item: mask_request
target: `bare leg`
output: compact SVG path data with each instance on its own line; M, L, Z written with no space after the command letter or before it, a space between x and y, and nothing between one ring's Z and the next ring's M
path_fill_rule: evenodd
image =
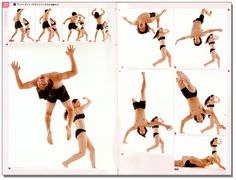
M172 65L171 60L171 53L170 55L169 51L167 51L167 55L169 67L173 66Z
M15 29L15 31L11 38L10 37L10 41L12 41L14 37L18 32L18 29Z
M72 31L73 30L69 30L69 32L68 36L67 41L69 41Z
M43 30L39 37L37 41L40 41L41 37L44 35L45 31L45 29L43 29Z
M76 41L79 41L80 37L79 39L80 35L80 29L79 28L75 29L78 31L78 35L77 36Z
M216 56L218 68L220 68L220 58L218 54L216 54Z
M22 27L20 28L22 35L21 33L21 38L20 42L24 42L25 32L24 28Z
M160 138L157 134L154 138L155 140L155 144L147 149L147 152L149 152L149 151L158 147L160 142Z
M101 41L105 42L105 34L104 30L102 30L103 38L103 40Z
M31 36L30 38L29 32L30 34L30 30L28 30L26 34L27 38L31 39L33 42L34 40Z
M92 168L96 168L95 159L95 149L90 139L87 137L87 147L90 152L90 155L89 155L92 167Z
M56 34L58 38L58 41L60 41L60 36L58 31L57 30L53 32L57 33Z
M66 126L67 136L67 140L70 140L71 138L71 126L73 121L74 115L74 114L73 106L70 100L65 101L67 102L63 102L63 104L65 107L68 113L68 125Z
M71 156L70 158L63 162L63 165L67 168L69 164L77 160L78 160L85 155L87 147L87 137L85 132L83 132L77 136L77 140L79 145L79 153L77 153Z
M55 106L55 103L51 103L47 101L46 107L46 111L45 120L47 132L47 139L48 143L52 145L53 143L51 130L50 125L51 121L51 117L53 110Z
M214 63L215 59L214 57L213 59L204 64L205 67L212 63Z
M178 71L176 72L179 79L182 80L183 83L187 89L191 92L195 92L196 90L196 89L191 83L188 77L181 71Z
M212 14L212 11L209 11L204 8L203 8L201 12L202 15L207 14L209 16L213 15Z
M145 72L142 72L143 82L142 81L141 95L141 100L145 100L145 95L146 85Z
M94 42L96 42L96 41L98 30L96 30L95 35Z
M51 42L52 38L54 35L54 33L51 27L47 28L47 29L49 33L48 42Z

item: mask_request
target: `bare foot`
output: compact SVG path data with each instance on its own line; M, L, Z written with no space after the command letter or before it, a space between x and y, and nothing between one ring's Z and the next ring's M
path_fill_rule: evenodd
M204 130L199 131L203 134L204 132Z
M150 152L148 151L150 150L146 149L147 152Z
M64 127L66 128L67 134L67 140L70 140L71 138L71 130L68 126Z
M65 162L62 163L65 168L68 168L68 164Z
M50 130L48 133L47 140L49 144L53 145L52 134Z

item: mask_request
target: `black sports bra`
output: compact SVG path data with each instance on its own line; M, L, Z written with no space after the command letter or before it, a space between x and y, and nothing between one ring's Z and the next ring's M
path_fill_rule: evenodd
M79 119L84 119L85 118L85 114L83 113L79 114L77 114L74 118L73 122L74 122Z
M207 107L214 107L216 105L212 104L208 104Z
M166 39L165 38L165 36L162 36L158 38L159 41L162 40Z
M212 44L215 44L215 42L213 41L208 43L210 44L208 45Z
M135 110L139 108L141 109L145 109L146 105L146 101L138 101L140 102L135 102L134 101L133 106Z

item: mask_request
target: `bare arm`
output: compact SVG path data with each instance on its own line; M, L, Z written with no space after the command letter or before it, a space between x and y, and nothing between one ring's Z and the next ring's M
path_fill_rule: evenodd
M180 133L183 133L183 130L185 123L193 118L191 114L187 116L181 121L180 129Z
M149 123L148 123L147 127L150 127L155 125L159 125L164 127L168 130L172 130L172 126L170 125L168 125L162 122L158 121L153 121Z
M222 32L224 30L220 29L210 29L205 31L204 30L203 35L205 35L209 33L211 33L217 31Z
M74 58L74 54L75 48L71 45L70 44L67 48L66 54L69 56L71 63L71 70L69 71L67 71L63 73L59 73L58 75L58 79L62 80L64 79L68 79L74 76L78 73L77 66Z
M71 17L70 17L66 19L65 20L63 23L63 24L67 23L65 22L71 19Z
M183 40L188 39L193 37L190 35L186 35L188 36L184 36L176 40L175 46L179 41Z
M169 33L170 31L168 29L164 29L164 35Z
M96 10L96 7L91 13L91 14L93 17Z
M133 126L129 128L126 132L124 137L123 142L124 143L126 144L128 142L126 140L130 132L137 129L135 126Z
M28 81L24 83L22 82L20 77L19 74L20 67L18 63L18 62L13 61L11 65L12 68L14 72L17 84L20 90L21 89L28 89L34 87L36 87L36 83L37 79L36 79L29 81Z
M91 103L91 100L89 98L85 97L82 98L87 100L87 103L81 106L81 107L83 110L87 108Z
M105 11L101 8L102 13L101 15L102 17L105 13Z
M126 16L123 16L123 19L129 23L131 25L137 25L136 21L132 22L128 20Z
M77 14L77 15L82 17L84 19L86 18L81 14Z

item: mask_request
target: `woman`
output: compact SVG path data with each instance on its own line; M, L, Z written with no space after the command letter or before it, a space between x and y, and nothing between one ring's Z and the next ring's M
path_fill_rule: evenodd
M164 9L160 14L155 12L147 13L149 12L141 13L134 22L129 21L126 16L123 16L123 19L129 23L130 25L134 25L138 27L137 28L138 33L143 34L144 34L150 31L151 29L153 32L153 29L149 27L149 25L148 24L153 22L155 21L157 22L157 26L159 29L160 17L165 11L166 13L166 9Z
M219 39L219 37L213 34L211 34L207 37L206 41L207 45L208 43L210 47L210 52L212 60L211 60L204 64L205 67L210 64L216 61L214 60L217 59L217 64L219 69L220 67L220 58L218 54L215 49L215 40Z
M216 158L212 156L208 156L205 158L200 159L196 157L192 156L183 156L181 160L175 160L175 167L185 167L196 168L194 167L201 168L205 168L210 165L216 164L222 169L226 170L226 168L222 165L221 164Z
M103 40L101 41L105 42L105 36L104 29L102 21L102 17L105 13L105 11L101 8L102 13L100 14L96 11L96 7L91 13L92 17L93 15L95 19L96 19L97 23L95 35L94 42L96 42L97 35L99 30L101 30L103 36Z
M70 20L70 22L68 26L69 32L67 39L68 42L69 40L73 29L77 31L78 33L76 40L77 41L79 41L80 32L80 28L76 25L78 17L78 16L82 16L81 15L76 13L77 12L72 12L72 16L66 19L65 20L63 23L64 25L66 22L66 21Z
M219 162L221 162L221 158L219 156L217 152L217 148L216 150L218 144L222 144L222 143L221 139L220 139L216 137L212 139L210 143L210 145L212 149L212 156L216 158L218 161Z
M68 124L66 127L67 135L67 139L68 141L71 137L71 126L73 119L73 107L71 102L70 97L65 87L62 83L63 80L68 79L76 75L78 71L77 70L77 66L74 58L74 54L75 48L71 45L70 44L67 48L66 54L69 56L71 64L71 70L62 73L54 72L53 72L42 74L36 78L30 81L25 82L23 83L19 75L20 66L19 66L18 62L13 61L11 65L11 66L14 71L17 84L20 90L21 89L28 89L34 87L36 87L36 89L38 93L40 99L44 99L47 100L46 105L46 109L45 118L47 133L47 140L49 144L53 144L52 135L50 124L51 120L51 116L54 108L56 104L57 99L59 99L65 107L69 113L68 118Z
M24 9L17 9L17 12L14 18L13 19L14 23L15 21L15 31L13 35L12 36L9 41L11 42L15 41L13 39L16 34L18 33L18 29L20 29L21 33L21 38L20 42L24 42L25 32L25 31L21 23L21 14Z
M79 147L79 152L75 154L65 161L64 160L63 165L67 168L69 164L77 160L78 160L84 156L85 156L86 150L87 148L90 152L90 159L92 166L92 168L96 168L95 163L95 150L93 145L91 141L86 134L84 119L85 117L84 110L91 104L91 100L86 97L83 97L83 99L87 100L87 103L82 105L78 99L73 99L72 102L74 109L74 121L76 128L75 137L77 140ZM67 116L68 114L67 109L64 115L65 120L67 120Z
M179 41L191 38L193 41L195 46L200 46L202 44L202 40L201 38L209 33L217 31L222 32L222 29L211 29L204 31L203 32L202 25L204 21L204 15L212 16L212 11L209 11L204 8L203 8L199 17L194 20L192 25L191 34L186 36L184 36L178 39L175 44L177 44Z
M109 21L104 21L103 24L105 35L105 40L109 39L110 42L111 40L111 36L109 32Z
M159 28L154 37L153 38L153 39L157 38L160 43L160 49L162 56L161 58L152 64L154 67L158 64L163 62L166 58L167 57L168 59L169 67L171 67L171 56L169 52L166 47L165 42L165 36L168 32L169 34L169 30L161 28Z
M58 38L58 41L60 41L60 37L59 33L57 29L56 22L56 20L52 18L49 18L50 24L51 27L53 31L51 32L53 32L52 37L53 38L55 32Z
M29 35L30 33L29 21L24 18L22 20L24 21L22 21L25 26L25 31L26 37L32 40L33 41L35 40Z
M49 17L49 13L51 10L50 8L45 10L43 15L40 17L39 22L41 25L41 20L43 20L42 26L43 30L38 39L37 41L36 39L36 42L40 41L41 37L44 35L45 31L45 29L47 29L49 33L48 42L52 42L51 41L53 35L53 31L52 28L51 28L49 23L48 21Z
M201 123L204 121L205 117L206 114L212 116L212 120L210 121L210 125L205 128L201 130L202 133L213 128L215 123L217 124L217 128L224 128L224 126L220 124L217 118L213 112L204 108L200 102L198 97L197 95L197 91L196 87L193 86L187 76L181 71L177 71L177 76L176 81L182 93L187 100L189 107L190 112L188 116L185 117L181 122L180 129L180 133L183 133L183 130L185 123L192 119L194 119L197 123Z
M88 35L85 29L85 25L84 21L85 17L81 15L81 16L78 17L77 25L78 23L80 26L80 33L81 31L79 39L83 38L84 34L86 38L86 41L88 41Z
M205 101L205 106L206 106L208 110L213 111L211 112L215 113L214 110L215 104L219 103L220 101L220 100L217 96L213 95L210 95ZM220 128L219 130L218 125L216 128L218 136L220 133ZM208 115L208 117L211 119L209 120L214 122L214 118L213 120L212 116ZM225 127L222 128L225 129ZM204 133L204 132L205 131L201 132Z
M164 152L164 142L161 137L159 133L159 125L154 125L152 126L153 132L153 136L155 143L155 144L147 149L147 153L148 152L153 149L157 148L159 145L160 143L161 147L161 150L163 154ZM150 121L153 122L162 122L164 125L164 120L163 120L160 118L156 116L157 117L155 117Z
M142 136L145 137L145 136L147 132L147 128L145 127L150 127L154 125L161 125L167 128L168 130L173 128L169 125L165 125L164 123L160 122L153 122L155 121L148 123L148 122L145 115L145 110L146 104L145 95L146 83L145 74L146 73L142 72L142 77L143 79L141 91L141 97L140 101L136 101L133 97L132 99L133 105L135 112L135 120L134 125L127 130L123 140L123 143L127 143L127 141L126 140L130 132L134 130L137 130L137 133Z

